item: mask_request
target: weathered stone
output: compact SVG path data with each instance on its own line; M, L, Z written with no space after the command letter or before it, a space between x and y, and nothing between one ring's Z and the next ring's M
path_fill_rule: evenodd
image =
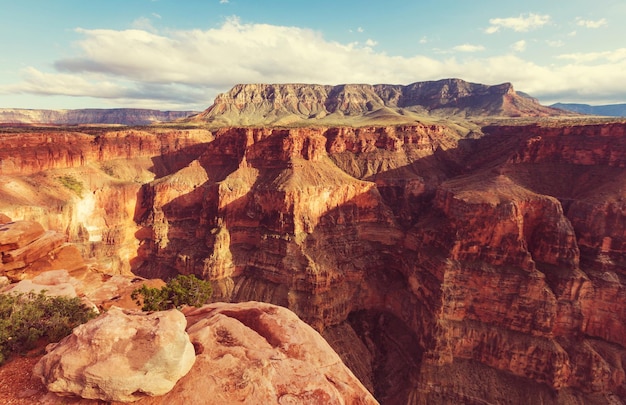
M45 231L40 223L32 221L17 221L13 222L10 222L0 225L0 252L5 252L11 250L20 249L34 241L43 235Z
M163 397L143 400L140 404L192 404L201 403L224 404L233 403L256 404L344 404L364 405L378 403L345 365L324 339L289 310L273 305L254 302L235 304L218 303L198 308L189 308L184 311L189 321L187 331L197 351L197 360L190 372L178 382L172 391Z
M3 263L8 263L20 261L27 263L31 263L46 255L61 245L66 241L66 236L55 231L46 231L36 239L30 243L18 249L3 252L2 257Z
M186 322L184 315L177 310L149 313L126 311L113 307L98 318L74 329L73 333L58 343L50 346L47 353L35 366L34 373L50 391L63 395L76 395L84 398L114 401L131 402L148 396L163 395L170 391L179 379L191 369L195 360L194 349L185 330Z

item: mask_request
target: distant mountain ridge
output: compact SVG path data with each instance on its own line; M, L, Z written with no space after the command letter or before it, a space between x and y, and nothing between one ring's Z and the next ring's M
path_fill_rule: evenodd
M605 116L626 117L626 103L619 104L601 105L593 106L588 104L566 103L558 103L551 105L551 107L582 114Z
M318 122L322 124L350 119L361 122L369 120L403 121L420 116L452 116L461 118L494 116L517 117L534 117L571 115L565 111L543 106L535 99L523 93L516 93L511 84L488 85L472 83L457 79L444 79L437 81L418 82L407 85L389 85L347 84L334 86L310 84L240 84L233 87L229 92L218 95L213 105L191 119L226 125L275 125Z
M0 123L9 124L42 124L65 125L98 124L141 125L146 125L158 122L166 122L188 117L196 113L195 111L164 111L145 109L124 108L106 109L82 109L60 110L32 109L0 108Z

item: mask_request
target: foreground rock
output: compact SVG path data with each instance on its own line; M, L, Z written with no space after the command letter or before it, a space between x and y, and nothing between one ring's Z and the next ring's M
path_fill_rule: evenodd
M185 311L189 325L187 330L197 352L197 360L190 373L183 377L173 390L165 396L145 403L156 404L228 404L233 403L256 404L376 404L377 402L345 365L324 339L288 309L255 301L236 304L218 303Z
M157 312L150 314L128 313L114 307L105 315L76 329L74 334L59 343L35 367L34 372L50 390L63 395L73 394L92 399L64 398L67 403L87 405L98 403L94 398L110 401L135 401L141 405L204 404L351 404L355 405L378 404L374 398L345 365L324 339L289 310L274 305L254 302L235 304L217 303L198 308L185 308L188 338L183 334L182 323L183 316L179 311ZM33 403L59 403L58 394L49 393L42 397L32 397ZM195 363L190 358L191 343L196 352ZM190 371L172 387L176 381L189 367ZM162 331L167 323L169 332Z
M64 395L77 395L84 398L126 402L135 401L146 396L163 395L172 389L177 380L189 371L195 360L194 349L185 330L186 321L183 315L175 310L148 314L125 311L118 308L111 308L108 312L97 319L76 328L73 333L57 344L51 346L51 350L35 366L34 375L40 378L49 390Z

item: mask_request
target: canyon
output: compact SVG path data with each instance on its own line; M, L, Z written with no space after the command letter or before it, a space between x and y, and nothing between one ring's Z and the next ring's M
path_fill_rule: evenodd
M0 212L15 220L34 221L64 237L94 271L109 275L167 279L179 274L193 274L212 281L215 301L233 302L258 301L285 307L319 332L376 399L382 404L526 404L622 404L626 395L626 121L579 118L542 107L506 86L497 87L501 98L458 82L446 82L457 85L454 97L430 96L427 111L456 99L454 119L425 115L420 119L392 108L383 96L379 108L370 92L356 94L340 108L342 116L354 115L342 125L324 125L317 99L331 115L336 113L328 102L332 86L240 86L220 98L207 111L177 126L164 127L21 130L0 129ZM500 101L497 111L475 115L459 101L459 89ZM24 262L24 267L0 270L14 282L38 272L37 265ZM377 125L371 115L382 108L394 112ZM408 89L402 88L394 106L400 107ZM264 107L276 112L269 127ZM370 86L380 93L393 87Z

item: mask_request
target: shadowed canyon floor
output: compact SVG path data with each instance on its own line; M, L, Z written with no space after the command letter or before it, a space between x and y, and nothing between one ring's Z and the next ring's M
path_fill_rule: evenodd
M322 334L360 381L384 404L512 403L577 404L625 403L626 383L626 124L622 122L585 123L579 120L546 120L514 125L516 121L454 124L441 121L389 126L278 128L225 128L210 132L202 127L117 129L95 128L73 132L65 129L7 132L0 137L0 211L13 219L35 221L60 234L86 259L85 265L104 274L164 278L191 273L213 281L216 301L262 301L287 307ZM49 255L17 264L4 255L0 271L16 282L50 268Z

